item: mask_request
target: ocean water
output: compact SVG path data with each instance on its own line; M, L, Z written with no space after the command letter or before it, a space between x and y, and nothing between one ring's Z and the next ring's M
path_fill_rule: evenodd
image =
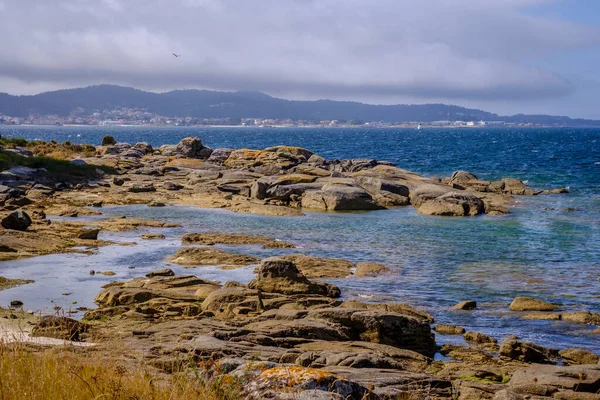
M597 327L560 321L533 321L520 319L522 314L508 311L508 307L514 296L527 295L558 304L566 311L586 310L600 312L600 129L458 129L420 130L368 129L138 128L44 128L0 127L0 135L97 144L106 133L128 142L146 141L154 145L174 143L187 136L199 136L209 147L262 148L278 144L299 145L328 158L368 157L396 162L400 167L429 176L446 176L458 169L465 169L484 179L496 179L507 176L524 179L534 188L570 187L567 195L518 197L511 214L503 217L443 218L421 216L411 207L360 213L308 213L303 217L267 217L180 206L149 208L145 206L105 207L103 217L123 215L153 218L180 223L183 227L164 231L167 240L147 242L138 239L142 231L122 234L103 233L101 238L138 244L97 249L94 255L57 255L0 263L0 276L36 279L36 283L0 292L0 305L16 298L25 301L25 308L49 310L54 304L66 307L93 306L93 298L103 284L115 279L129 279L168 265L181 273L192 273L208 279L250 281L253 267L229 271L207 266L189 270L167 264L164 259L178 249L180 236L187 232L235 232L266 235L295 243L303 253L359 261L383 262L394 269L393 275L374 278L351 278L330 280L341 287L345 298L369 301L396 301L407 302L432 313L438 322L455 323L499 338L511 334L539 344L558 348L581 347L600 353L600 336L590 333ZM263 250L255 246L220 246L226 250L262 256L281 254L288 250ZM451 310L450 306L462 300L476 300L480 306L473 312ZM89 269L116 271L117 277L89 276ZM437 335L438 343L460 342L460 338Z

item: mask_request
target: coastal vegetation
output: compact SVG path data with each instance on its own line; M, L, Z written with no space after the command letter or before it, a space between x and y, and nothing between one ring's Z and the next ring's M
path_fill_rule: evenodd
M123 400L178 400L191 399L226 400L238 398L239 389L234 382L215 381L208 383L189 374L157 375L150 372L148 367L141 363L131 363L118 354L98 356L97 352L70 347L48 348L30 347L23 345L8 345L0 343L0 399L5 400L29 399L34 400L59 399L68 400L100 399Z

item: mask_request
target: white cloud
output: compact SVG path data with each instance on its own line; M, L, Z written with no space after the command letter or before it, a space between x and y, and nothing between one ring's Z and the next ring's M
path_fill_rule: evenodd
M541 99L563 96L572 92L574 86L559 73L536 65L536 59L563 51L600 45L599 28L528 16L519 11L523 7L548 3L554 0L488 0L483 8L480 0L288 0L61 0L58 6L44 0L9 0L5 9L12 17L0 26L0 37L9 56L0 58L0 77L11 81L15 91L26 91L32 87L74 86L96 83L118 83L153 89L167 89L179 87L198 87L227 90L252 89L307 98L377 98L385 102L408 98L420 101L443 98L451 101ZM171 52L184 54L180 59L172 58Z

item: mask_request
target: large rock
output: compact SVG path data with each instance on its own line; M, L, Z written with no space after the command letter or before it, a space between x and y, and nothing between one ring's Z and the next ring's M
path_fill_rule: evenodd
M516 341L517 340L509 340L501 343L499 351L499 355L502 357L515 360L543 364L555 364L558 357L558 350L552 349L548 349L532 343Z
M103 137L102 142L101 141L102 146L109 146L114 145L117 143L113 136L107 135Z
M224 163L225 166L237 168L248 167L246 168L256 167L273 166L281 170L287 170L300 163L306 161L305 152L311 153L304 149L294 147L278 146L263 150L240 149L232 151L228 158Z
M303 275L309 278L342 278L351 275L354 264L349 261L331 258L321 258L300 254L284 255L280 258L294 263Z
M213 150L212 154L210 156L207 160L209 162L219 164L223 164L227 159L230 155L232 153L233 149L225 148L218 148Z
M551 311L555 310L558 306L539 300L528 297L522 296L515 298L509 307L511 311Z
M199 138L195 137L188 137L181 140L177 145L175 150L179 154L184 157L191 158L198 158L207 159L211 156L212 150L204 146Z
M340 289L332 285L318 282L313 282L309 280L299 271L294 263L278 257L272 257L263 260L257 271L257 277L249 283L248 287L252 289L257 289L265 292L280 293L288 295L301 294L316 294L335 298L340 296Z
M261 260L256 257L239 254L229 253L219 249L202 247L200 248L183 248L177 251L168 261L177 264L190 266L205 265L226 265L243 266L259 262Z
M600 313L585 311L580 311L576 312L566 312L561 314L561 319L565 321L581 323L590 324L600 325Z
M430 184L424 184L418 186L410 192L410 199L411 203L414 207L418 208L426 202L433 200L451 191L451 189L443 186Z
M581 349L568 348L560 351L559 354L563 359L565 363L573 365L578 364L598 364L600 360L600 357L592 352Z
M16 230L21 231L26 231L32 223L30 216L25 212L21 210L17 210L2 218L0 224L6 229Z
M321 190L315 191L307 191L302 198L302 208L330 211L359 210L373 210L382 209L383 207L376 203L370 194L361 188L345 186L326 184Z
M453 173L450 178L450 184L465 184L469 182L469 181L478 180L477 176L469 172L462 170L458 170Z
M485 211L485 205L481 199L473 195L466 193L450 192L442 195L432 200L425 201L417 210L420 213L426 215L449 216L473 216L481 214Z
M353 275L360 277L373 277L392 272L391 269L383 264L371 262L361 262L356 264L356 269Z
M297 346L304 351L296 360L296 364L306 367L321 368L335 366L342 366L356 368L378 368L395 369L403 371L423 372L432 360L416 352L376 343L355 341L344 342L317 341Z

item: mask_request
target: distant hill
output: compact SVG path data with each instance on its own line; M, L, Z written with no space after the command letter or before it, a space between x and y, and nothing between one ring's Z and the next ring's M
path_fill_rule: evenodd
M441 104L407 105L372 105L355 102L346 102L326 100L310 101L293 101L276 98L257 92L223 92L203 90L179 90L163 93L154 93L126 87L107 85L100 85L83 88L54 91L28 96L14 96L0 92L0 114L16 117L27 117L33 114L42 115L54 114L66 117L79 107L87 114L117 107L140 108L159 115L178 117L213 118L266 118L316 121L323 120L353 120L390 122L411 121L431 122L445 120L477 121L481 120L566 126L600 126L600 121L573 119L564 116L528 115L501 116L481 110Z

